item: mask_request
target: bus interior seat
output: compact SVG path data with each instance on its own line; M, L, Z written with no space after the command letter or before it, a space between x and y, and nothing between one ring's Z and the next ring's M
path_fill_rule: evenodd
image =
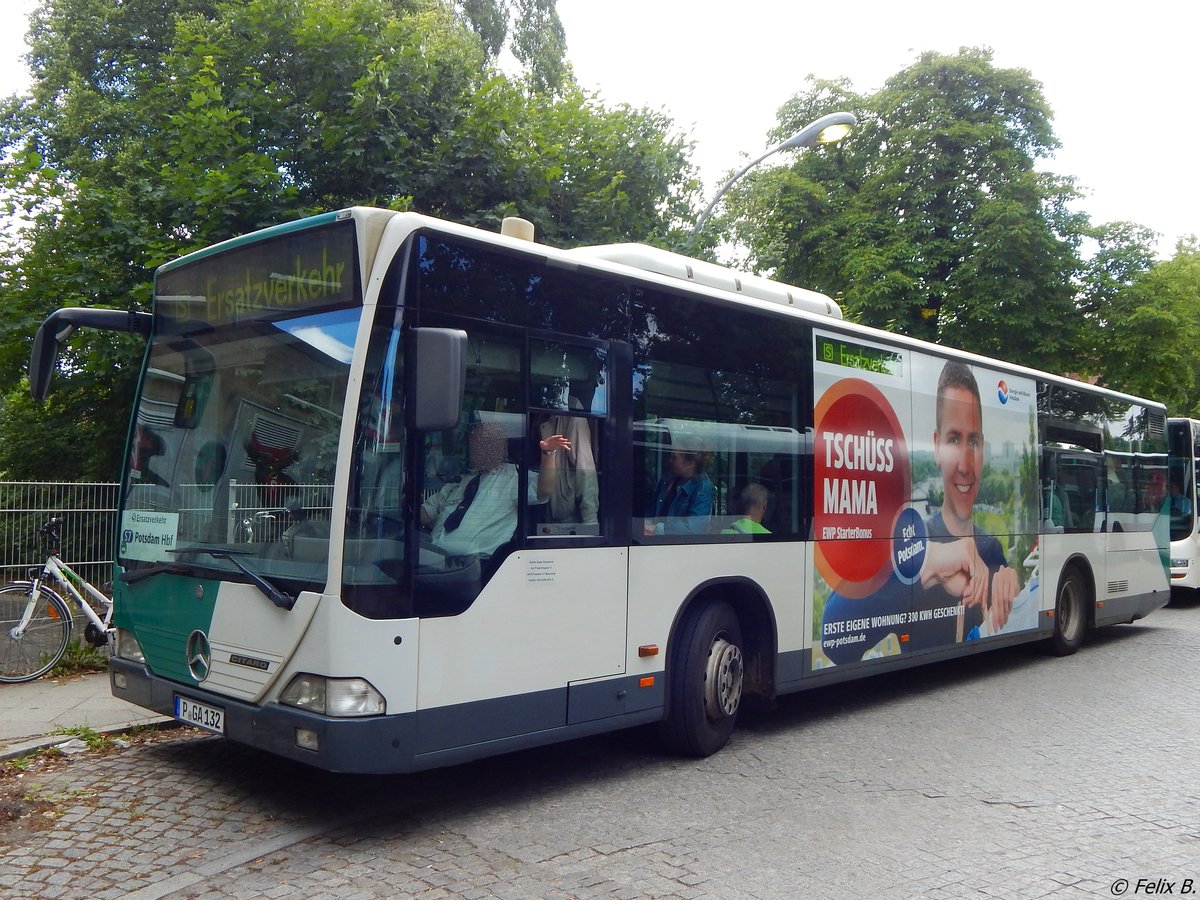
M1054 494L1059 503L1061 509L1062 523L1053 523L1061 527L1061 529L1068 532L1074 530L1074 514L1066 492L1060 484L1056 484L1054 488Z

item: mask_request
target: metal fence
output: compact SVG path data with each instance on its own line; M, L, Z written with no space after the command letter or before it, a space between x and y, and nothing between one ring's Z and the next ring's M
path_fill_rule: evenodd
M50 516L63 517L61 556L75 571L102 590L111 579L113 541L118 490L117 483L0 482L0 583L24 579L30 567L38 566L45 560L46 548L37 531Z
M0 584L26 578L29 569L44 562L47 548L37 532L50 516L63 517L61 557L72 569L102 590L112 578L112 560L119 484L113 483L0 482ZM300 515L314 521L329 521L332 485L292 485L267 487L230 482L227 522L222 526L230 542L279 541L284 528ZM209 534L212 510L209 485L184 486L180 517L181 535L194 530L193 520L202 521L205 534ZM155 509L151 495L137 497L149 509Z

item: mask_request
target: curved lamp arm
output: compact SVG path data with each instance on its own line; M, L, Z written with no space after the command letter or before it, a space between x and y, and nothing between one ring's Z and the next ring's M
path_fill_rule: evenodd
M831 143L842 139L857 122L856 116L848 112L835 112L821 117L784 141L772 147L745 166L720 186L711 201L697 220L692 233L690 243L694 244L702 228L726 192L749 171L769 157L784 150L807 148L820 143Z

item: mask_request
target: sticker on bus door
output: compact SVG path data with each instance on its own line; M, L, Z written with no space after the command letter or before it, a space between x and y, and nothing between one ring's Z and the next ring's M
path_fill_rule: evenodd
M179 513L139 510L125 510L122 517L119 552L120 558L153 562L172 558L170 551L174 549L178 532Z
M814 538L813 668L822 668L952 645L1037 627L1040 602L1036 546L1039 489L1036 460L1035 388L1033 382L968 364L856 340L821 334L815 335Z

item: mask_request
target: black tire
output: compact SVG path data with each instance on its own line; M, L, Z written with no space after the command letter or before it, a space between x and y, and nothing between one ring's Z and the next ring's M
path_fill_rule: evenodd
M662 740L674 751L693 756L706 757L718 751L727 743L734 728L742 696L744 674L742 638L738 617L730 605L724 602L709 604L690 614L678 635L667 678L667 715L659 727Z
M1088 623L1086 608L1087 589L1085 580L1076 568L1070 567L1063 574L1057 591L1054 615L1054 631L1050 642L1053 652L1060 657L1073 654L1083 645Z
M67 650L72 630L72 618L66 603L55 593L44 586L40 588L36 606L26 628L19 639L11 635L22 620L31 596L32 582L15 582L0 588L0 683L16 683L34 680L53 669Z

